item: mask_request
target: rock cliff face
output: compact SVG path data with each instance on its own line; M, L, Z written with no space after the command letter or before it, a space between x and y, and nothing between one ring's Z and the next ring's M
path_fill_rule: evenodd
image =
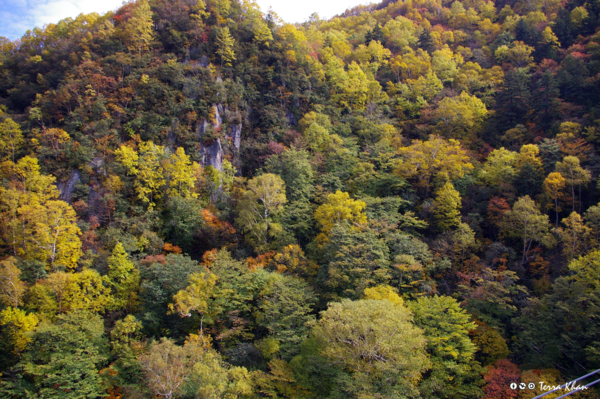
M202 167L211 166L219 171L223 171L223 160L227 151L227 159L232 160L233 165L239 169L239 155L242 137L242 125L241 118L237 113L233 113L228 110L221 104L213 104L213 117L201 123L198 127L198 137L200 141L200 158ZM210 140L206 135L210 132L212 133L217 132L215 140ZM225 136L220 135L221 129L225 132ZM227 142L222 142L223 138ZM226 124L223 125L225 119Z
M64 201L69 202L77 184L81 181L81 175L79 170L73 170L70 174L69 179L65 182L59 182L57 185L58 190L60 191L60 199Z
M214 128L216 129L220 128L223 122L222 116L224 113L223 107L221 104L215 105L213 103L213 107L215 115L213 123L214 123Z
M240 123L232 125L231 126L229 130L227 136L232 139L231 140L233 145L234 150L234 154L236 157L239 153L239 151L241 143L241 136L242 126L241 121Z
M205 145L203 138L209 128L208 120L198 126L198 134L200 142L200 162L203 167L211 166L219 171L223 171L223 151L220 139L217 139L208 145ZM215 112L214 124L210 126L213 129L221 127L222 120L217 106L214 106Z
M208 59L205 54L201 58L200 65L203 67L208 67L209 63Z
M218 170L221 171L223 170L223 151L220 139L218 139L208 147L201 143L201 162L204 167L209 166L209 165Z
M297 126L298 122L294 114L291 110L287 110L286 113L286 117L288 126Z

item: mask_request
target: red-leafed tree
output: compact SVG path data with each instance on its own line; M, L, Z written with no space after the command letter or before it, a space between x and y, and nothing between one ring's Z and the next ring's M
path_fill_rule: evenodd
M484 399L509 399L516 398L518 394L518 389L511 389L510 384L513 383L519 383L520 373L519 367L506 359L500 359L493 365L487 366L488 370L484 377L487 384L484 388Z
M506 199L499 197L494 197L490 199L487 210L488 218L489 223L495 228L498 228L501 220L503 216L506 211L510 210L510 206L506 200Z

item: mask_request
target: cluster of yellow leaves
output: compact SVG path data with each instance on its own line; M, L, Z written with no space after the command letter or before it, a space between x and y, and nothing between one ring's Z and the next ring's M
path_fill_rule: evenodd
M35 314L28 314L23 310L9 306L0 313L0 325L7 329L6 335L12 345L14 354L18 354L24 350L29 342L31 342L31 338L28 333L32 331L37 327L39 320Z
M123 145L115 151L116 159L127 169L128 173L136 177L135 184L137 198L148 205L151 210L156 205L154 200L162 198L164 188L167 187L167 192L169 196L194 197L198 197L194 190L199 168L198 163L192 162L180 146L171 156L166 156L164 147L156 145L152 142L139 142L139 152L127 145Z
M355 225L363 224L367 222L367 216L363 212L367 204L363 201L351 199L348 192L342 192L338 190L337 193L329 194L327 198L327 202L317 208L314 215L315 219L321 226L321 232L317 237L317 241L324 242L328 241L328 236L330 232L336 224L343 221L347 221Z
M414 140L412 145L408 147L402 147L398 151L401 158L397 165L395 172L405 178L411 178L416 177L419 185L425 188L428 195L433 177L445 181L463 176L466 171L475 168L469 161L469 157L458 141L451 139L447 141L440 137L432 135L428 141Z
M404 305L404 301L391 286L385 285L381 285L375 287L365 288L363 299L380 300L386 300L396 305Z
M10 158L14 161L15 151L23 142L23 136L19 125L10 118L8 118L1 122L0 123L0 159L3 160ZM3 113L0 109L0 118Z
M5 244L10 246L14 254L27 259L35 259L46 263L49 269L55 269L60 267L75 268L81 254L81 242L79 238L81 232L76 223L76 214L72 207L65 202L58 199L59 193L54 184L54 177L41 174L37 159L26 156L15 164L10 161L3 162L3 174L10 179L8 187L0 189L0 210L3 221L2 237Z
M132 261L130 260L121 243L117 243L111 255L108 259L108 273L105 279L108 285L112 290L111 307L114 309L127 309L130 311L138 304L139 280L139 272L135 267Z
M213 274L209 272L192 273L188 278L189 284L184 290L181 290L173 296L174 304L169 304L169 308L172 313L178 313L183 317L190 317L194 311L202 314L208 310L208 301L212 294L218 278Z

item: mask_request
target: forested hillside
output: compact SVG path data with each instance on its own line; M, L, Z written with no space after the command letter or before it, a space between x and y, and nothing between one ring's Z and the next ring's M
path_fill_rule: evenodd
M291 25L247 0L141 0L129 2L113 13L84 15L31 31L15 42L0 37L0 396L10 398L490 398L531 398L543 392L540 382L553 386L600 368L600 94L600 1L585 0L404 0L357 7L327 21L314 14L307 23ZM511 382L535 383L535 389L511 390ZM573 396L592 399L600 396L591 389Z

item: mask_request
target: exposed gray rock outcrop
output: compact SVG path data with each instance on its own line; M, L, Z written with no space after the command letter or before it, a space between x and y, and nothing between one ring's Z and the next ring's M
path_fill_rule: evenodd
M90 161L88 165L89 165L89 167L93 169L96 174L105 174L105 173L102 169L104 165L104 159L100 157L96 157Z
M209 63L208 59L205 54L201 58L200 65L203 67L208 67Z
M67 202L70 202L73 192L74 194L75 187L81 180L81 175L79 170L73 170L70 174L69 179L65 182L58 182L57 187L60 192L60 199Z
M241 143L241 135L242 125L243 124L239 123L237 124L233 124L230 128L227 135L231 139L234 149L234 153L237 155L239 152L240 147Z
M200 148L201 162L203 167L209 166L209 165L218 170L221 171L223 170L223 151L220 139L217 139L215 142L208 146L206 146L201 142L201 150Z
M286 117L288 126L295 126L299 123L298 122L293 112L289 110L287 110L286 113Z
M213 105L215 112L215 126L213 127L217 128L221 127L221 126L223 122L222 116L224 113L223 107L220 103L219 105Z
M200 143L200 162L203 167L210 166L220 171L223 171L223 151L220 139L217 139L208 146L204 144L203 137L209 128L209 124L207 120L198 125L198 135ZM215 105L216 113L215 119L218 121L220 118L218 112L218 108Z

